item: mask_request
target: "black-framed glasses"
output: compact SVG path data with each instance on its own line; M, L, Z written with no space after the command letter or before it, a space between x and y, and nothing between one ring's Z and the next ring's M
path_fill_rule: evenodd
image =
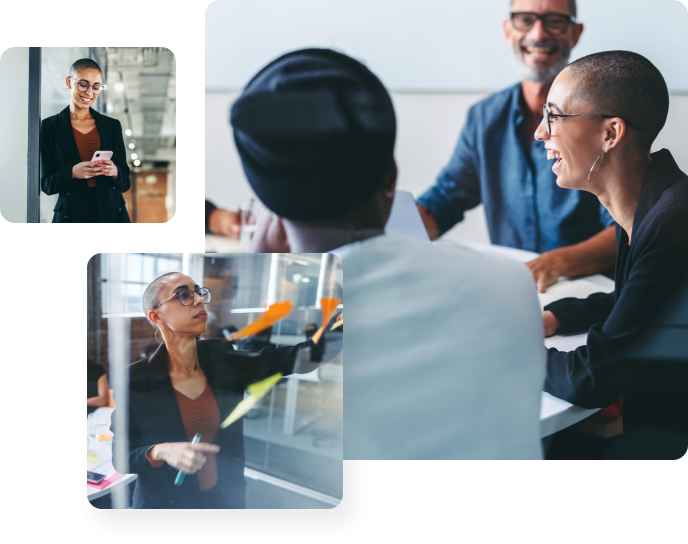
M528 32L533 26L537 20L541 20L544 29L548 34L555 35L564 35L568 30L570 25L576 22L576 18L568 14L556 13L546 13L541 15L533 12L511 12L511 20L512 24L515 29L522 32Z
M543 118L546 119L546 124L549 137L552 136L551 125L550 119L563 118L577 117L600 118L619 118L623 120L620 116L614 115L578 115L560 114L550 113L547 109L547 104L543 104ZM624 120L625 123L633 127L642 132L642 129L633 124L628 121Z
M88 92L88 89L91 88L93 89L93 93L96 95L100 94L102 91L107 89L106 85L99 83L94 83L92 86L87 80L77 80L74 77L70 78L77 82L77 86L80 91L84 92Z
M170 297L156 305L153 309L156 309L166 302L176 297L182 305L189 306L193 304L194 300L194 293L199 295L203 302L207 304L211 301L211 290L205 286L194 291L187 289L181 289Z

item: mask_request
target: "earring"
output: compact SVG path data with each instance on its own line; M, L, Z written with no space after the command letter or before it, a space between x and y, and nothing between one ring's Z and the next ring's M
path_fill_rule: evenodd
M589 173L587 182L591 182L594 179L601 166L605 153L603 150L600 156L599 155L593 164ZM599 160L599 165L598 163Z
M156 328L155 336L155 340L162 344L164 343L164 336L161 341L160 339L159 342L157 338L157 333L162 331ZM161 336L162 338L162 334L161 332Z

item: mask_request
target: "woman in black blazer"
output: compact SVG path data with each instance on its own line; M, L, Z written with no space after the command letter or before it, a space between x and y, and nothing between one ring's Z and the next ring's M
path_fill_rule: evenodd
M97 112L91 107L103 89L102 72L98 64L90 59L81 59L74 63L66 80L70 93L70 104L61 112L42 121L40 133L41 167L41 189L47 195L60 194L54 209L53 222L83 223L88 222L131 223L122 193L130 189L129 168L120 122ZM88 152L89 158L81 157L74 131L79 131L78 137L100 142L97 149ZM112 160L91 162L92 151L113 151Z
M236 351L233 345L220 339L198 341L206 329L207 317L205 306L210 300L210 291L195 284L191 278L179 273L169 273L153 281L144 292L143 306L149 320L165 340L154 354L127 367L116 379L114 390L116 409L113 415L113 462L118 473L137 473L133 502L133 508L245 508L244 451L242 418L222 430L219 425L244 397L246 385L280 372L284 375L292 374L296 363L300 373L312 371L319 365L309 361L318 350L310 340L292 347L263 349L259 352ZM182 486L175 486L175 480L180 469L187 474ZM123 429L118 424L118 412L123 412L129 426ZM190 445L191 437L202 430L201 443ZM120 457L119 450L122 441L126 443L126 457ZM207 461L210 469L200 474Z
M566 298L547 305L543 314L544 335L588 331L587 344L567 353L549 348L545 391L582 407L601 408L613 403L624 394L624 435L641 425L672 426L671 432L686 433L688 421L672 418L672 394L667 394L659 401L646 402L646 390L658 386L668 393L671 384L662 379L663 371L656 363L640 368L632 362L634 340L660 323L675 292L688 271L688 177L680 169L666 148L651 154L649 148L666 121L669 102L667 87L659 71L645 57L626 51L611 51L588 56L571 63L556 79L549 93L543 121L535 134L557 161L554 168L559 186L593 192L616 220L617 246L615 289L613 293L595 293L584 299ZM663 455L659 446L651 455Z

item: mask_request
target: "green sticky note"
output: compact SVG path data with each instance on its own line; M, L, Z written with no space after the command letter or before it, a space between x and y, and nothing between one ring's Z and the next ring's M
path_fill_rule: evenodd
M282 373L278 373L259 382L254 383L247 386L247 390L250 396L242 400L222 423L220 428L224 429L242 417L264 396L277 384L282 377Z

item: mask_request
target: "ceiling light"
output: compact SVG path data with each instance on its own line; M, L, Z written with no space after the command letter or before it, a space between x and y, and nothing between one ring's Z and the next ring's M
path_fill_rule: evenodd
M310 279L306 277L305 276L302 280L302 282L306 283L310 282Z
M134 160L138 158L138 155L136 153L132 153L131 155L131 159Z
M128 146L130 149L134 149L135 148L135 144L133 143L129 143Z
M117 83L116 83L114 87L116 91L120 92L123 91L124 87L123 83L119 82Z
M125 135L127 136L131 136L132 135L132 131L130 129L126 129L125 131Z
M137 160L134 161L134 165L137 166L139 166L141 163L141 161L137 159Z
M145 182L149 184L155 184L157 181L157 177L154 175L147 175L145 178Z

